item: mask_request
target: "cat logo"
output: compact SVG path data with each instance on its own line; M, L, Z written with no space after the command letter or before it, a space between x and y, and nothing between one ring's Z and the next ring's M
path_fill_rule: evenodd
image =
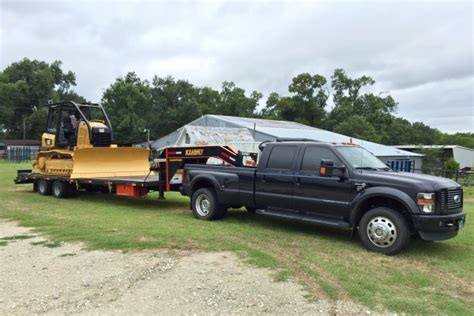
M185 155L188 156L198 156L202 155L204 150L202 149L186 149L185 151Z

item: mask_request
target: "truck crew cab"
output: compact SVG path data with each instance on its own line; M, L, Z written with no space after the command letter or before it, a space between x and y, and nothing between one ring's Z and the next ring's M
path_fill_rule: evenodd
M191 207L196 218L206 220L220 219L225 216L228 208L244 206L249 212L261 215L301 221L347 229L358 230L361 241L368 249L390 255L398 253L409 244L411 237L415 236L427 241L452 239L465 224L465 215L463 208L463 192L459 184L449 179L413 173L395 172L364 148L350 144L334 144L311 141L278 141L260 144L261 154L256 168L206 165L185 165L182 192L191 198Z

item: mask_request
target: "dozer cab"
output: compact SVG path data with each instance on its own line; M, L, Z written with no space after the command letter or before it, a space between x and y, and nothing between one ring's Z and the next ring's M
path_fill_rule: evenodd
M71 101L52 104L49 106L46 130L42 135L41 145L43 150L38 153L37 159L33 161L33 172L46 175L63 176L73 179L79 179L128 176L145 176L149 174L150 168L148 159L150 150L145 148L119 147L113 143L113 136L112 125L103 107L99 104L87 103L78 104Z

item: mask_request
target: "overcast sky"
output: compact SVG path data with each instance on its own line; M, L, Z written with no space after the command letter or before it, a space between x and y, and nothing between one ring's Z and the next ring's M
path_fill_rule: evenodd
M302 72L318 73L329 77L335 68L344 68L350 76L370 75L377 81L374 92L387 91L399 102L397 114L412 121L420 121L446 132L474 132L473 1L459 2L429 1L415 2L333 1L329 2L277 1L186 2L94 1L65 1L61 2L0 0L0 69L25 57L51 62L57 60L63 61L63 69L75 71L77 78L76 91L91 101L99 101L104 90L118 77L134 70L142 79L169 75L218 89L224 80L232 81L249 91L256 90L267 96L272 91L285 95L292 76Z

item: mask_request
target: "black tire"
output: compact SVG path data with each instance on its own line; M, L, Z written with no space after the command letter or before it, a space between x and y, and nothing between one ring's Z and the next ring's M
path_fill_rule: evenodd
M248 213L253 214L257 213L256 212L256 208L252 207L245 207Z
M103 194L109 194L110 192L109 187L107 186L101 186L99 189L99 191Z
M69 194L70 188L69 183L65 182L66 181L54 180L52 184L52 195L57 198L64 198L68 197L68 192Z
M228 210L229 209L223 206L218 206L220 207L219 210L214 217L213 220L216 220L224 218L227 214Z
M38 182L36 179L33 183L33 192L38 192Z
M383 207L379 207L368 211L362 217L359 223L359 235L362 242L367 249L389 255L395 255L407 247L410 241L410 232L408 224L402 214L394 210Z
M42 195L50 195L51 193L51 182L43 179L39 179L41 180L38 180L37 185L38 193Z
M202 188L195 191L192 197L192 202L191 200L193 214L195 218L203 220L212 220L219 219L225 216L227 209L223 206L218 204L216 196L214 190L207 188Z
M78 193L78 189L77 188L76 183L69 183L68 186L68 190L67 197L76 197Z

